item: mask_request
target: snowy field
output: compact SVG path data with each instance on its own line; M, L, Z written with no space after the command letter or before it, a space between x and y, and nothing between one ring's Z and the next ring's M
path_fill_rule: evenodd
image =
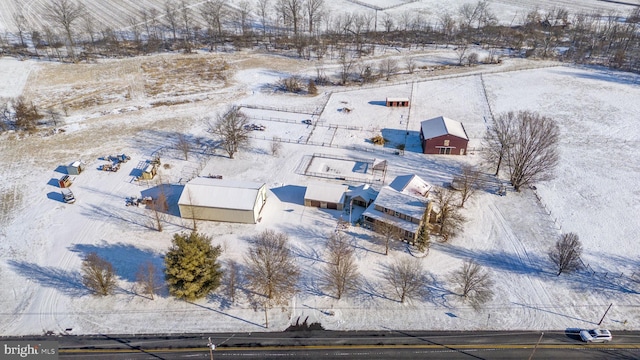
M428 23L437 24L439 16L446 13L455 14L463 4L476 4L476 0L450 0L446 1L434 0L409 1L403 0L361 0L354 2L347 0L324 1L330 17L334 18L344 13L373 13L378 9L379 26L382 26L382 20L387 14L397 19L408 13L422 16ZM617 1L585 0L488 0L490 8L502 24L516 24L522 21L525 14L534 9L548 10L558 7L566 8L571 14L598 12L605 15L611 12L626 14L634 7L626 4L639 4L638 0ZM142 10L156 9L160 21L164 21L164 0L143 0L134 2L127 0L111 0L107 2L100 0L85 0L81 1L94 19L93 23L97 29L108 28L115 30L127 30L131 26L129 20L132 16L139 16ZM48 23L42 16L45 12L45 7L49 0L28 0L22 1L0 0L0 32L15 31L12 15L20 9L28 23L40 28ZM202 0L192 0L187 2L196 14L201 13ZM240 0L233 0L227 3L232 8L236 7ZM254 9L258 0L248 0ZM204 24L199 25L204 28Z
M637 279L640 200L640 162L634 154L639 150L640 77L632 74L512 59L495 66L446 70L404 75L366 89L320 88L318 97L272 92L272 84L287 73L314 73L313 63L239 52L219 56L231 64L228 83L183 96L194 101L170 106L151 106L159 97L143 88L133 97L116 96L107 89L92 95L108 100L71 111L65 119L64 134L20 137L13 133L0 135L0 211L0 335L60 333L71 327L74 334L282 330L300 317L319 322L327 329L432 329L436 330L511 329L563 330L569 327L594 327L610 303L614 304L602 325L615 330L640 328ZM446 244L435 244L423 263L430 276L428 296L400 304L385 287L380 274L393 259L411 257L403 243L394 243L388 257L369 231L354 226L347 230L365 280L357 293L337 302L318 286L325 239L347 212L303 207L305 185L316 181L342 182L303 175L314 152L355 159L388 160L387 185L398 175L416 174L435 186L445 186L465 163L480 164L480 151L462 157L421 155L417 132L420 121L442 115L464 122L474 148L479 146L489 108L495 113L513 110L534 110L558 120L561 128L561 159L556 179L503 197L486 190L470 201L463 212L468 219L463 233ZM221 260L243 260L248 238L267 228L287 233L302 273L298 293L288 304L269 311L269 329L265 329L264 314L253 309L244 296L233 303L218 293L192 303L173 300L164 288L154 301L135 294L134 283L139 264L149 260L161 267L173 234L189 230L190 222L179 219L176 203L185 182L194 176L211 174L230 179L265 182L270 192L259 225L200 222L199 227L225 249ZM59 79L74 79L75 66L0 59L0 70L7 81L0 83L0 98L23 93L39 103L47 103L50 89L73 88ZM265 125L265 131L254 131L251 146L230 159L220 150L211 151L206 121L230 106L243 104L253 123ZM490 270L496 283L494 300L478 311L459 300L447 278L467 259L473 259ZM160 190L156 181L133 181L135 174L156 154L161 154L163 165L159 170L170 204L164 231L154 231L151 210L125 206L126 196L153 196ZM102 298L93 297L80 285L79 272L82 256L93 251L113 263L119 279L117 295ZM576 231L583 243L585 270L556 277L546 252L562 232ZM86 162L86 172L72 176L76 204L63 204L56 181L64 174L64 165L80 159ZM132 82L130 75L113 73L114 61L81 66L95 80L111 74L110 81L125 87ZM98 171L103 156L124 152L132 158L116 173ZM380 104L389 96L411 96L412 108L386 108ZM180 132L195 144L187 161L175 145ZM440 50L413 54L427 61L455 56ZM357 163L323 164L346 173L359 170ZM367 140L380 132L392 142L382 149ZM276 157L270 153L273 136L287 140ZM407 143L404 155L396 155L396 144ZM95 82L81 85L96 89Z

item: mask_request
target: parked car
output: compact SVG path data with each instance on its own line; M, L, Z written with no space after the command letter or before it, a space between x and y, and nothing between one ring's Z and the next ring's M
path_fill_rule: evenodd
M612 336L609 330L601 329L595 329L587 330L585 329L580 331L580 336L583 341L589 343L598 343L596 342L606 343L612 340Z
M63 189L61 192L65 203L71 204L75 202L75 197L73 193L68 189Z

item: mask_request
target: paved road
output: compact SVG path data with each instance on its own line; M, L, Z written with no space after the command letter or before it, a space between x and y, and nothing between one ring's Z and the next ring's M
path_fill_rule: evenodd
M384 359L528 359L533 354L532 359L640 359L640 332L614 332L614 341L608 344L587 345L581 342L575 331L546 331L540 341L541 332L405 332L399 331L363 332L300 331L275 333L197 334L162 336L117 336L113 335L48 337L32 338L40 340L57 340L60 344L60 359L210 359L210 354L207 345L209 336L216 347L213 355L214 359L363 359L369 360Z

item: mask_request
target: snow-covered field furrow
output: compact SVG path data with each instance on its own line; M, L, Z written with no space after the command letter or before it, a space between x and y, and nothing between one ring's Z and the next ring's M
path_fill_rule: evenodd
M633 6L612 2L593 0L544 0L540 1L526 0L489 0L489 7L497 16L499 21L504 24L517 23L521 21L526 13L537 8L544 11L556 8L566 8L570 14L596 12L605 16L612 12L625 15L634 8ZM411 11L424 17L427 22L435 24L442 13L456 14L459 8L465 4L474 4L476 1L464 0L453 0L445 2L433 0L426 0L406 3L398 2L391 3L378 0L364 0L359 3L346 0L338 0L324 2L329 14L335 16L339 13L361 13L374 11L362 3L389 9L380 11L379 22L385 13L395 17L400 17L404 12ZM164 22L164 0L145 0L139 1L117 0L106 1L98 0L87 0L82 2L88 11L95 20L93 25L97 27L97 31L103 28L109 28L116 31L127 30L131 25L129 20L134 17L140 19L142 11L148 11L154 8L157 12L157 20ZM36 28L41 28L45 25L50 25L44 17L45 7L49 0L27 0L19 2L5 0L0 9L0 31L14 31L15 27L12 18L17 8L13 4L21 5L21 11L29 23ZM205 1L199 0L193 0L189 4L192 10L194 21L203 25L200 15L200 5ZM231 9L237 9L239 0L234 0L226 5ZM256 7L256 0L251 0L252 9ZM629 0L628 3L633 4L635 0Z

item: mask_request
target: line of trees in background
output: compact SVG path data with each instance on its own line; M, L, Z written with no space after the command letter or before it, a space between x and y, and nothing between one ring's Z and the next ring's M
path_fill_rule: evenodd
M455 46L460 65L496 61L498 49L508 49L513 56L552 58L580 63L598 64L640 73L640 42L637 37L640 24L640 9L636 7L624 16L613 13L570 13L565 8L534 9L514 20L517 25L500 25L486 0L465 4L450 12L441 13L435 22L428 21L418 12L408 10L395 17L376 7L355 13L332 13L324 0L258 0L253 7L248 1L240 1L232 7L221 0L213 0L197 3L188 0L166 1L162 7L141 8L138 12L129 14L124 29L115 29L98 21L96 15L90 13L78 0L53 0L38 14L44 21L34 25L22 12L20 4L15 4L18 11L11 16L14 33L0 38L2 54L42 57L64 61L81 61L101 57L133 56L163 51L183 51L188 53L196 49L215 51L222 49L260 48L270 52L295 52L300 58L321 60L326 57L342 60L346 76L355 70L356 59L375 54L377 45L398 47L421 46ZM481 46L491 54L485 59L480 59L470 45ZM397 68L397 63L389 63L379 69L385 77ZM360 80L364 81L372 67L362 63ZM410 58L404 66L410 72L416 69Z

